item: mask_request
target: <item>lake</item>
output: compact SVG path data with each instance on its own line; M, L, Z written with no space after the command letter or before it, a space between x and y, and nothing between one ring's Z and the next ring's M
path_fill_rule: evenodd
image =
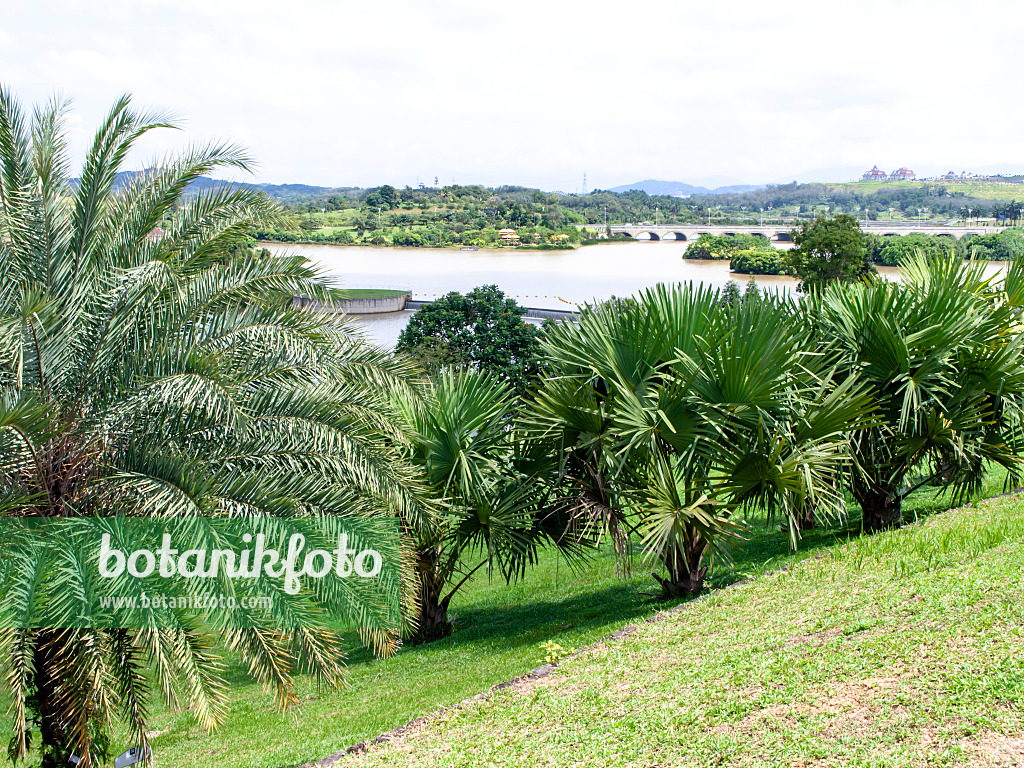
M484 284L495 284L523 306L550 309L572 309L584 303L609 299L613 296L624 297L661 282L701 282L714 287L723 287L730 279L744 285L750 276L730 273L728 261L687 260L683 258L687 243L670 241L634 241L582 247L564 251L529 251L510 249L481 249L477 251L420 248L306 245L264 245L276 253L301 253L334 277L339 286L353 288L398 288L411 290L414 300L433 300L451 291L464 293ZM392 348L413 311L351 317L374 342ZM798 284L794 277L756 276L760 287L790 291ZM898 279L898 269L879 266L879 271L888 279ZM1004 266L995 262L988 267L994 271ZM779 248L793 247L791 243L776 244Z
M482 249L475 251L444 249L306 245L265 245L276 253L301 253L334 277L339 286L352 288L377 287L409 289L417 300L432 300L452 291L463 293L485 284L495 284L522 306L551 309L573 309L584 303L627 296L660 282L700 282L720 288L732 278L742 285L750 278L730 273L728 261L683 260L686 243L669 241L635 241L583 247L565 251L530 251L507 249ZM352 316L375 342L392 347L413 312ZM763 276L757 278L759 286L789 290L798 282L790 277Z

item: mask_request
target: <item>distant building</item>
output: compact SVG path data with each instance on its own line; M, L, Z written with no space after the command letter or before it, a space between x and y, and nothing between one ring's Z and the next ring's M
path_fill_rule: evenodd
M916 177L915 173L911 170L906 168L900 168L889 175L889 180L899 181L902 180L914 180Z
M951 170L945 174L940 177L942 180L953 180L959 178L955 172Z
M883 171L879 169L876 164L872 169L866 172L862 176L862 180L883 180L887 179L887 174Z

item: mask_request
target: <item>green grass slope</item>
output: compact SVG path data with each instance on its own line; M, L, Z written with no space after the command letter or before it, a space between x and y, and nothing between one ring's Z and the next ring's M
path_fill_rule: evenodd
M539 645L552 641L566 648L578 648L601 640L626 624L637 622L678 603L657 601L645 593L657 593L657 585L639 561L630 577L623 577L610 553L601 553L580 572L574 573L552 551L545 551L523 581L508 586L500 579L475 578L455 599L456 632L452 637L422 646L402 648L395 657L378 661L354 644L348 663L348 687L342 690L319 690L307 677L298 677L299 706L282 716L269 692L252 680L245 667L227 655L230 703L226 721L216 733L207 733L196 724L188 708L169 709L154 694L150 722L156 767L191 768L213 765L223 768L271 768L306 763L381 734L440 707L449 707L544 663L546 652ZM712 582L718 587L826 552L859 530L859 514L854 506L848 521L807 531L797 553L790 552L788 536L759 519L748 520L747 543L736 552L735 563L717 563ZM950 499L925 488L909 496L906 507L909 518L932 515L949 507ZM131 745L127 732L119 725L111 736L112 751L117 754ZM1003 490L1003 473L990 474L981 495L990 496ZM10 700L0 690L0 706L6 711Z
M964 197L996 201L1013 200L1024 196L1024 187L1019 183L1002 182L989 179L966 179L949 181L863 181L829 184L825 186L833 187L862 194L869 194L904 189L918 189L926 186L932 188L941 188L948 194L962 193Z
M791 766L1018 766L1024 743L1024 503L1013 496L934 516L902 530L819 550L783 571L713 594L655 622L642 624L624 640L597 645L562 663L552 675L535 684L492 694L485 702L464 706L434 719L399 740L344 759L345 766Z

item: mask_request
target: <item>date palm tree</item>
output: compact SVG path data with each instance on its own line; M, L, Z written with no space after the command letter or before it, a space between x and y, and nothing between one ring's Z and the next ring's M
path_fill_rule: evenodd
M542 342L548 358L547 376L527 417L538 441L548 444L560 467L562 502L574 513L582 536L594 531L611 535L620 554L628 554L631 539L638 537L648 559L665 574L654 573L666 597L700 593L712 558L742 536L735 514L744 508L759 507L787 519L795 546L801 520L811 508L823 514L841 511L840 479L848 464L845 431L865 418L865 402L852 379L839 385L814 350L812 338L790 303L772 299L752 299L731 305L717 292L704 287L659 285L634 299L608 303L584 312L578 325L562 324L549 331Z
M297 516L391 516L416 521L431 509L420 496L414 471L396 451L403 438L390 413L390 390L405 381L403 365L320 316L295 310L292 297L300 293L330 304L336 296L318 272L300 257L251 251L247 232L281 220L279 209L252 189L227 185L192 194L188 185L218 168L249 169L245 153L224 143L196 147L120 184L119 171L139 137L172 121L134 110L126 96L116 103L98 130L78 179L70 179L64 103L55 100L27 115L9 91L0 88L0 447L0 512L8 516L78 517L128 515L141 517L247 515L284 519ZM202 725L213 728L224 720L227 696L217 650L224 643L243 657L254 676L272 687L282 708L296 702L292 680L296 671L310 672L329 685L342 680L344 644L335 633L303 627L234 626L214 634L193 615L182 612L176 626L145 629L62 628L28 623L0 631L13 717L12 759L23 759L34 748L45 766L64 766L73 752L85 767L100 762L111 718L123 718L140 746L146 745L147 700L154 685L170 703L186 702ZM23 559L21 570L6 570L5 614L31 616L55 573ZM347 608L366 617L362 639L382 654L395 648L397 628L377 621L377 608L356 598ZM289 605L275 597L274 611L288 611Z

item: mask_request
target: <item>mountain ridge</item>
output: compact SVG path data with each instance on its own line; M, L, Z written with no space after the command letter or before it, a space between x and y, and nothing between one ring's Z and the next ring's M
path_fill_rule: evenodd
M260 190L277 199L286 200L294 196L309 195L342 194L362 187L352 186L329 187L296 183L275 184L265 183L239 182L202 177L188 185L186 194L192 194L210 189L227 187L231 188L244 187ZM661 195L676 196L709 195L747 192L764 188L764 185L736 184L712 188L683 182L648 179L638 182L611 187L607 191L618 193L639 190L653 196ZM117 174L114 183L115 189L121 189L145 171L122 171ZM71 183L77 183L78 179L73 179Z
M748 185L742 184L723 186L712 188L690 184L684 182L648 179L641 181L609 188L608 191L619 193L635 190L643 191L650 195L683 196L721 194L747 192L763 188L765 185Z

